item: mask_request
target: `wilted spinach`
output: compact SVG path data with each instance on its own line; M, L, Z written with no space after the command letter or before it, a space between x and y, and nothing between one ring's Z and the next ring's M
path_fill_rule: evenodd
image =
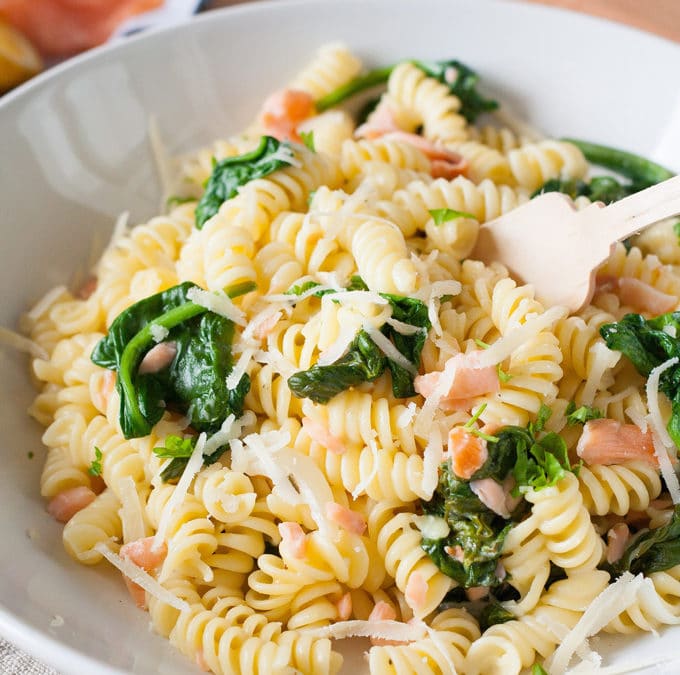
M365 331L361 330L357 334L347 353L332 364L324 366L315 365L305 371L297 372L288 379L289 388L296 396L310 399L318 403L326 403L335 395L353 386L375 380L388 368L392 378L392 389L395 397L403 398L415 395L413 384L413 374L391 359L387 358ZM430 324L426 305L420 300L403 296L381 293L380 295L390 303L394 319L422 329L411 335L401 334L386 323L381 328L381 332L392 341L399 352L414 365L418 365ZM316 286L316 282L309 281L289 289L288 294L300 295ZM367 290L367 286L359 276L352 276L347 291ZM332 295L334 291L321 289L316 296Z
M484 97L478 92L477 87L479 76L470 68L458 60L448 61L414 61L414 63L429 76L448 86L450 90L461 102L460 114L466 118L472 124L480 113L492 111L499 107L498 102Z
M619 576L627 570L634 574L642 573L646 575L665 570L680 564L680 505L676 505L670 522L666 525L655 529L643 531L632 539L619 560L611 565L604 565L613 576Z
M664 327L680 336L680 312L671 312L646 321L640 314L627 314L619 322L602 325L600 332L609 348L621 352L630 360L641 375L648 377L652 370L671 358L680 357L680 340L665 331ZM671 416L667 426L668 432L676 445L680 445L680 364L676 364L663 372L660 378L659 389L671 400Z
M451 460L440 465L439 483L432 500L422 503L424 513L444 518L451 529L448 536L442 539L422 539L421 545L441 571L455 580L464 588L476 586L495 587L501 582L496 573L505 537L512 525L485 506L472 490L468 482L457 478L451 468ZM462 550L462 561L448 553L457 547Z
M366 382L373 381L385 371L385 357L365 331L360 330L346 354L332 364L326 366L314 365L310 369L293 374L288 380L288 386L295 395L301 398L309 398L318 403L326 403L337 394L353 386Z
M270 136L263 136L257 148L250 152L242 155L226 158L219 161L213 160L213 170L206 184L204 193L197 205L195 216L197 229L201 229L207 220L216 214L223 203L236 195L239 187L255 179L263 178L284 167L289 166L293 163L293 155L290 145L280 141Z
M147 435L162 416L166 407L177 409L190 416L191 424L198 431L216 431L229 414L240 415L245 397L250 385L247 375L243 376L235 389L228 389L226 379L233 367L231 348L234 331L233 322L190 301L187 294L194 284L186 282L136 303L121 313L113 322L107 335L95 346L91 358L93 363L117 372L116 388L120 396L119 422L124 436L130 438ZM177 352L171 363L158 372L139 375L138 370L143 357L156 343L153 334L154 326L169 331L164 341L175 343Z
M460 114L464 116L469 122L473 122L480 113L498 109L497 101L485 98L477 91L478 76L474 71L464 64L456 60L440 61L421 61L415 60L411 62L425 72L428 76L438 80L449 88L452 94L456 95L461 102ZM365 90L386 82L397 64L370 71L364 75L358 77L321 98L316 103L316 107L319 112L326 110Z

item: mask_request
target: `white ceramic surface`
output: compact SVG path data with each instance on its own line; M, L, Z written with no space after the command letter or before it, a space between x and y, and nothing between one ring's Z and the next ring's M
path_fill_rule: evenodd
M493 0L302 0L248 5L205 15L189 23L95 51L57 68L0 101L0 290L0 324L14 326L22 310L52 285L65 282L89 260L92 240L104 240L116 215L129 208L135 221L154 214L160 193L147 135L148 116L155 115L170 151L184 151L241 128L253 116L264 96L294 74L311 56L316 47L330 40L345 40L370 64L383 64L404 57L459 58L480 71L486 91L500 98L508 107L551 134L587 138L641 152L676 169L680 167L680 47L645 34L571 13ZM191 665L147 629L148 617L131 605L118 575L103 568L84 568L72 562L61 549L60 527L47 516L37 490L42 457L39 428L24 413L33 395L24 357L0 349L0 570L0 633L65 673L100 675L117 672L180 674L194 671ZM624 665L672 654L680 629L668 631L660 641L650 637L627 641L614 660ZM653 672L680 672L680 665L666 665ZM54 616L64 617L62 627L51 627Z

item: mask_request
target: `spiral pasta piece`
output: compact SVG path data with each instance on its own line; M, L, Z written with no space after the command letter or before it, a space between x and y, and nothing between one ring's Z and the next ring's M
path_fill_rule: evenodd
M421 69L411 63L405 62L395 67L388 80L387 93L390 99L398 106L407 110L413 117L414 126L422 123L423 135L427 138L444 143L448 143L466 139L467 134L465 118L459 114L461 103L459 99L451 93L447 86L430 77Z
M604 545L594 528L579 491L579 481L573 473L568 473L553 487L545 488L539 491L531 490L526 494L526 499L533 504L532 517L535 526L545 537L550 560L566 570L585 570L595 568L602 559Z
M104 557L94 548L99 543L106 543L122 537L122 523L119 515L120 501L114 492L110 489L106 489L96 497L94 501L74 515L65 525L62 536L65 549L72 557L82 564L91 565L99 563Z
M495 218L510 211L528 200L529 195L526 191L503 185L498 186L489 180L483 180L478 186L465 177L460 176L451 181L440 179L427 183L416 181L394 194L393 201L407 213L414 230L423 230L431 215L430 210L446 208L471 214L481 223Z
M398 589L405 593L410 577L417 573L427 587L424 603L420 606L412 608L416 617L426 616L438 606L446 594L455 584L454 580L442 573L430 559L420 546L421 536L413 521L414 515L407 513L398 513L386 522L377 534L377 544L380 555L384 558L386 571L394 578Z
M290 88L306 91L316 99L322 98L358 75L362 67L361 61L344 45L340 43L332 43L324 46L318 50L313 61L296 76L290 84Z
M558 631L567 631L574 626L587 607L607 585L610 576L604 571L593 570L575 574L565 580L555 582L550 588L533 611L519 619L492 626L469 649L463 671L472 675L518 675L523 668L531 667L537 656L545 658L550 655L562 636Z
M606 466L602 465L582 466L578 478L584 505L592 515L605 515L609 513L624 515L632 510L643 511L649 506L650 502L658 497L662 487L658 469L645 461L634 461L623 464Z
M580 149L571 143L553 140L546 140L538 143L525 145L520 148L510 151L507 156L512 174L519 185L531 191L538 189L548 180L553 178L574 179L583 178L588 170L588 165Z
M449 609L437 615L432 622L432 631L429 636L406 645L373 647L369 653L369 671L376 675L388 674L393 675L404 672L415 673L445 675L452 672L463 672L465 657L470 646L480 635L476 621L465 610Z

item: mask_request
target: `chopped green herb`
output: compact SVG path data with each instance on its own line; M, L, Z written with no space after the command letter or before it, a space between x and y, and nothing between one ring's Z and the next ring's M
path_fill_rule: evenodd
M307 131L300 131L300 137L303 143L310 151L315 152L314 137L314 131L305 132Z
M226 287L224 290L225 295L231 299L237 298L253 291L257 290L257 284L252 281L245 281Z
M483 403L468 421L463 425L466 430L473 435L483 439L488 442L493 442L498 440L498 438L494 436L486 434L481 431L474 426L476 422L487 407L487 403Z
M566 408L566 414L567 424L571 426L578 424L584 424L590 420L599 419L605 417L599 409L588 406L580 406L578 409L573 401L571 401Z
M535 663L532 667L531 675L549 675L547 671L539 664Z
M680 246L680 220L679 220L675 222L673 226L673 230L675 234L678 239L678 243Z
M560 436L553 432L543 434L539 437L551 413L550 407L541 406L536 421L528 424L526 428L508 425L495 433L495 440L488 443L488 458L484 465L471 477L475 480L491 477L501 484L511 471L516 483L512 495L517 496L529 489L539 490L554 485L563 478L567 471L576 471L577 467L570 467L566 444Z
M438 209L431 209L429 212L433 219L435 225L439 226L449 221L460 218L464 218L475 219L475 216L467 212L465 212L447 208L442 208Z
M160 458L190 458L196 444L196 437L191 437L183 438L175 435L171 435L165 438L165 446L153 447L153 453Z
M498 364L497 369L497 371L499 379L502 383L506 383L510 381L513 377L512 375L506 372L501 368L500 364Z
M34 452L32 451L28 451L27 455L28 459L33 459L34 457Z
M269 136L263 136L257 148L248 153L214 162L213 171L206 184L206 189L196 208L196 229L201 229L207 220L216 214L223 203L237 194L238 188L255 179L263 178L284 167L292 165L294 161L294 156L290 145Z
M174 195L167 198L166 207L169 208L190 202L197 201L195 197L182 197Z
M95 446L95 459L91 463L88 469L88 473L93 476L100 476L102 472L102 460L103 456L102 452L99 448Z
M491 345L487 343L478 338L475 338L474 341L476 345L482 349L488 349Z

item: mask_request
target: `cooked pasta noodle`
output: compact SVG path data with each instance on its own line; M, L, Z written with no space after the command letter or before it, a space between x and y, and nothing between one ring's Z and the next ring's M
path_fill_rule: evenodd
M128 229L124 217L81 291L55 288L21 322L34 348L30 374L40 391L28 412L43 426L46 455L39 488L53 515L64 522L63 545L74 559L89 566L119 557L138 605L147 605L153 627L200 667L218 674L337 673L342 663L331 639L363 634L373 640L366 660L371 673L515 674L548 657L616 576L629 535L657 536L675 517L652 443L671 407L654 399L630 361L608 345L603 327L638 309L623 285L661 292L668 302L680 299L680 245L670 220L642 234L628 250L620 243L599 271L594 300L576 313L539 303L540 290L517 282L503 265L473 259L479 227L523 204L548 181L587 192L589 165L578 146L565 141L527 139L522 131L475 121L468 86L455 88L462 64L437 66L407 60L391 68L380 104L360 127L353 114L328 102L363 69L348 47L324 46L283 92L275 93L246 132L172 161L182 192L169 212ZM605 631L625 634L680 623L680 565L650 571L630 605L607 617ZM286 107L287 96L310 108L303 120ZM639 440L622 442L603 433L605 424ZM662 339L679 338L669 324ZM592 203L581 195L576 209Z

